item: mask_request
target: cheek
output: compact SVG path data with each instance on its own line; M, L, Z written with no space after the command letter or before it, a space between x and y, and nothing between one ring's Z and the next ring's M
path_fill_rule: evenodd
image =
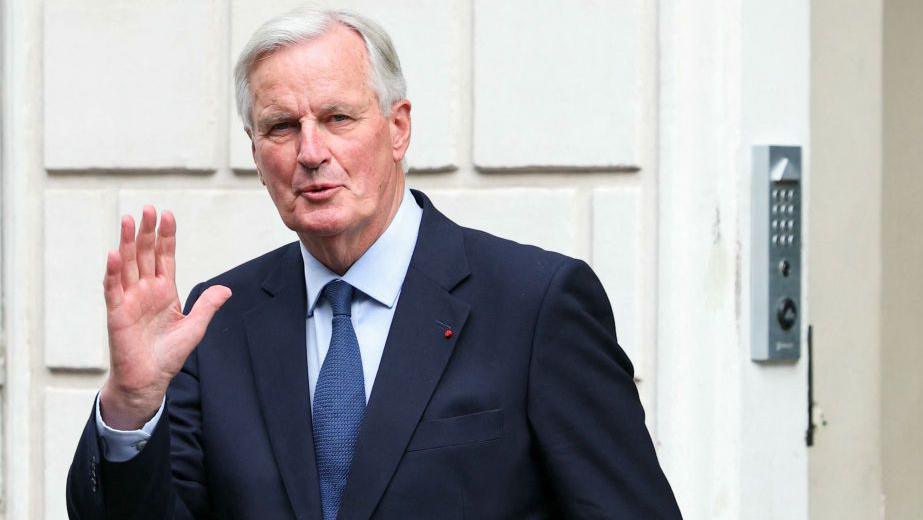
M257 147L255 157L255 161L257 166L260 170L267 185L271 184L287 183L296 163L296 157L291 149L292 147L274 143L270 143Z
M257 149L257 160L262 168L273 171L283 170L285 167L294 162L294 154L289 151L288 147L272 143L263 146Z
M393 161L387 134L383 135L378 134L371 139L352 141L343 140L338 147L339 151L336 155L339 163L348 174L351 183L361 196L373 196L381 187L385 180L384 176L390 174Z

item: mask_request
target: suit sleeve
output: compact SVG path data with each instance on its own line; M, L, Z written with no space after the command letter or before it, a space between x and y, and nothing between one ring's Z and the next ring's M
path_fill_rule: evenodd
M204 457L200 441L201 428L198 386L197 356L195 349L168 388L164 413L142 451L132 459L122 462L105 461L95 418L95 405L80 440L67 478L67 508L70 519L168 519L179 520L212 518L204 475ZM200 285L191 292L184 310L187 314L205 287Z
M528 414L539 452L559 507L567 518L625 518L670 519L681 518L672 490L661 469L644 421L644 414L633 378L633 365L618 344L610 304L598 279L586 263L569 259L558 268L547 288L535 327L529 384Z

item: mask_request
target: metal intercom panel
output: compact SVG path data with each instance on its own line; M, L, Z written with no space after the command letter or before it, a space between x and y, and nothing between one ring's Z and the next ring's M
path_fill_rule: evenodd
M751 356L754 361L771 361L798 360L800 353L802 260L801 255L802 231L802 165L801 148L796 146L754 146L753 151L752 176L751 291Z

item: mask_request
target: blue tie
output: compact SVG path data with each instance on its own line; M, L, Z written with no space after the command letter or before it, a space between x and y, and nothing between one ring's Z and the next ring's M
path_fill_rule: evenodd
M319 478L323 516L324 520L335 520L348 479L353 453L360 425L363 419L366 405L362 364L358 341L351 320L350 306L354 288L342 280L334 280L327 284L322 292L331 306L333 314L330 345L318 377L313 404L313 437Z

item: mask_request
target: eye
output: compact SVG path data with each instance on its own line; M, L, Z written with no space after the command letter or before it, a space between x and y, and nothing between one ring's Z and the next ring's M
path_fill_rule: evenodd
M289 121L277 123L270 127L269 133L276 134L285 132L293 129L296 127L296 123Z
M329 117L330 121L336 123L340 123L345 122L351 120L351 119L348 115L342 114L334 114Z

